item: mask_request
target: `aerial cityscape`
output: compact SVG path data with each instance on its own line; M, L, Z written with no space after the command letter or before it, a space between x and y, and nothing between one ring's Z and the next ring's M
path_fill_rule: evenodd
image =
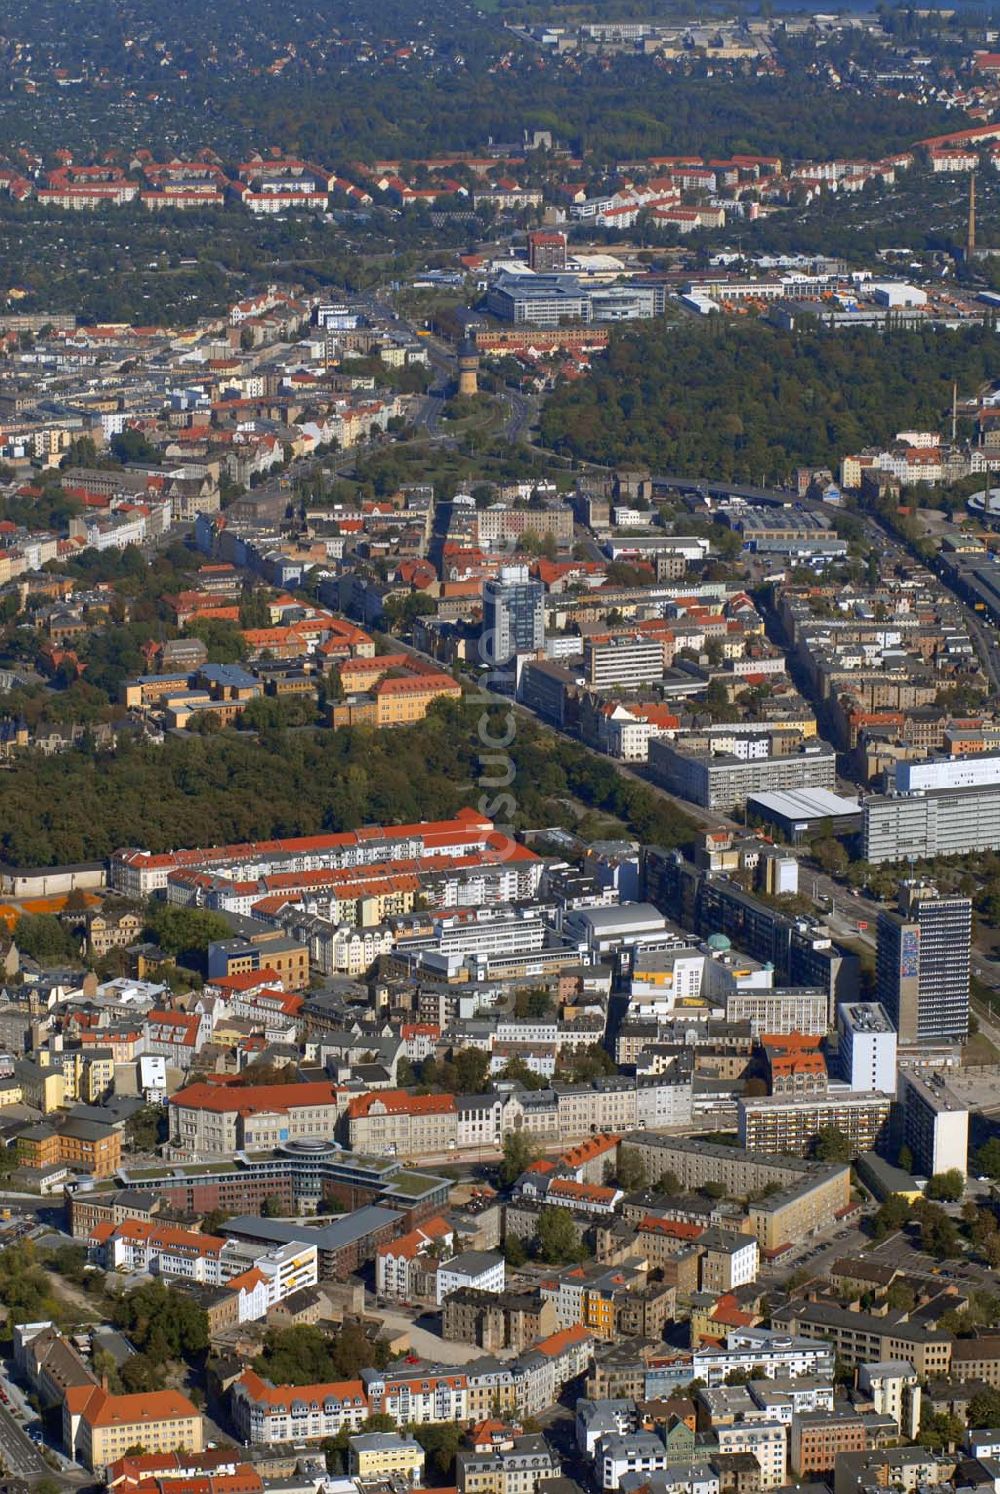
M926 1494L1000 1494L1000 24L990 7L797 10L791 0L240 1L224 8L188 0L5 0L0 38L0 1494Z

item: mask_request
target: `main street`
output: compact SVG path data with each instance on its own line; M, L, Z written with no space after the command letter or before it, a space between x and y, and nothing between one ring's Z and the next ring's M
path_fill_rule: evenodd
M0 1405L0 1458L10 1476L33 1478L49 1474L51 1471L40 1450L28 1436L7 1406Z

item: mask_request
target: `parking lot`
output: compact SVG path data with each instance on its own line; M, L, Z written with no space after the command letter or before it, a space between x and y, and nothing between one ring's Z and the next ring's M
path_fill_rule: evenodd
M828 1269L833 1262L843 1256L857 1256L870 1244L870 1238L859 1228L851 1226L819 1239L804 1242L775 1262L763 1265L760 1272L760 1277L774 1280L781 1279L800 1267L820 1274Z
M959 1282L975 1290L995 1291L995 1274L987 1267L962 1257L941 1262L914 1245L906 1234L899 1233L890 1236L865 1254L868 1261L895 1267L914 1274L939 1277L943 1288L950 1281Z

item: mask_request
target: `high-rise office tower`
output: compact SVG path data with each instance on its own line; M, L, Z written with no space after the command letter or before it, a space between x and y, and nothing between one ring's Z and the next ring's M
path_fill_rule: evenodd
M483 590L483 630L481 650L482 662L503 667L516 655L533 653L544 647L545 629L544 600L545 590L541 582L530 579L527 566L502 567L498 578L487 580Z
M877 996L886 1009L903 1044L947 1040L962 1041L968 1033L971 948L971 899L939 895L934 884L906 880L900 885L898 911L880 913L877 925Z

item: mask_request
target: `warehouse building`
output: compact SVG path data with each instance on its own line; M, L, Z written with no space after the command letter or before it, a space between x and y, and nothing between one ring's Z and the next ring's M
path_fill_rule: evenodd
M747 798L747 815L762 823L776 828L789 843L798 844L809 841L819 835L842 837L860 834L863 827L863 812L856 800L839 795L824 788L802 788L774 792L752 793Z

